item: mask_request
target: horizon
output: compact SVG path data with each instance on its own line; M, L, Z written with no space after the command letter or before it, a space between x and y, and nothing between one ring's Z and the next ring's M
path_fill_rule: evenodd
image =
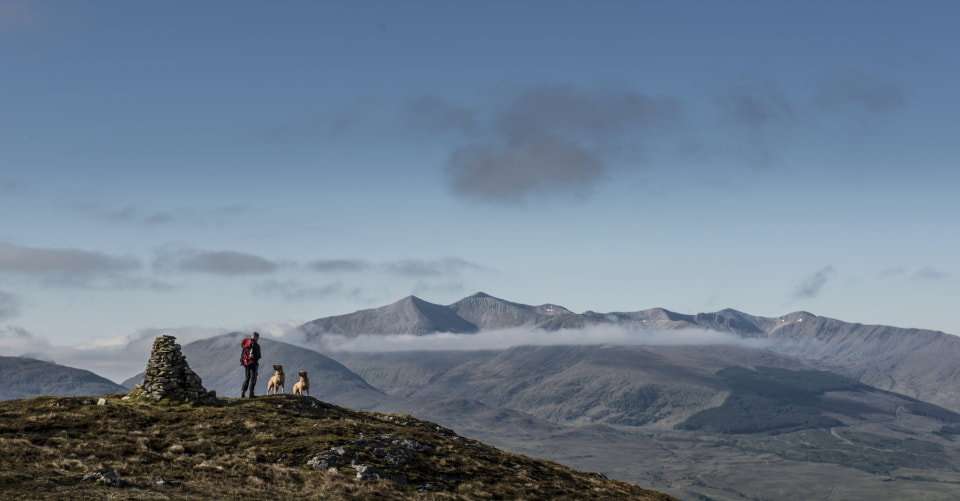
M499 329L482 329L474 333L437 332L428 334L364 334L353 337L325 333L319 340L308 341L302 327L304 323L277 322L241 329L190 327L167 329L145 329L128 335L98 338L86 343L71 345L54 345L45 340L27 336L8 341L8 347L20 352L16 355L89 371L118 384L142 372L150 353L154 339L164 335L173 335L181 346L211 338L232 335L248 335L254 331L260 332L262 339L286 343L323 354L343 352L448 351L500 350L523 346L564 345L570 344L643 346L712 345L737 345L763 349L770 344L767 339L741 337L727 332L704 328L661 329L622 324L600 324L577 328L563 328L554 332L532 327L515 327ZM806 311L796 311L769 317L731 308L726 308L713 312L670 312L686 315L732 310L746 315L771 319L799 313L822 317ZM958 335L919 327L893 325L894 328L927 330L954 336ZM481 294L503 301L513 301L479 291L460 299L465 299ZM411 295L372 309L387 306L411 297L437 305L419 297ZM655 307L619 312L624 313L662 308ZM333 318L365 310L357 310L349 313L329 315ZM859 323L843 319L824 317L848 323ZM606 315L614 310L594 311ZM592 310L573 312L579 316ZM548 304L563 307L555 303L541 303L535 306Z
M657 307L688 314L730 308L767 318L803 310L849 322L910 327L960 334L954 307L960 300L955 190L960 184L957 99L960 3L945 1L805 2L613 2L601 8L573 1L452 5L435 1L268 5L252 1L136 3L0 0L0 110L0 350L13 354L33 346L104 346L163 330L226 331L295 324L380 306L411 294L447 305L476 290L506 291L511 301L532 305L547 300L575 311L633 311Z

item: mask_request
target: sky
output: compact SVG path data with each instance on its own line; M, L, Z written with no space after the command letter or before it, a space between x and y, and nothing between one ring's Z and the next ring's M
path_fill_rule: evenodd
M204 333L277 328L391 303L409 295L446 305L479 291L524 304L556 303L575 311L636 311L659 306L686 314L732 308L755 315L776 316L800 310L847 321L933 329L960 335L960 232L958 226L960 87L960 3L949 1L811 1L247 2L0 1L0 347L6 354L69 347L95 349L174 330Z

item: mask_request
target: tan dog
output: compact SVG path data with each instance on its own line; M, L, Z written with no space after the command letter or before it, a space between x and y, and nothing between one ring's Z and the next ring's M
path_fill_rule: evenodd
M305 393L309 397L309 380L307 376L307 371L299 371L298 375L301 379L294 385L293 390L294 395L301 396Z
M282 365L273 365L273 369L275 370L275 374L269 381L267 390L267 394L269 394L272 389L274 396L279 388L281 393L285 393L285 376Z

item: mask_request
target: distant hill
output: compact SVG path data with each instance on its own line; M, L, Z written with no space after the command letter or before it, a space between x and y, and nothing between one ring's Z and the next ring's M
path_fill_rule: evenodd
M814 367L831 371L851 377L871 386L896 392L949 408L960 412L960 337L932 330L852 323L802 312L791 313L780 317L759 317L728 309L719 312L685 317L682 324L665 322L649 322L659 328L697 327L729 332L744 337L764 337L773 341L769 349L805 362Z
M391 304L378 308L358 311L350 314L318 319L300 326L310 340L322 334L337 334L347 336L354 336L362 334L424 334L437 332L472 333L479 331L477 326L461 317L446 307L428 302L414 296L409 296Z
M260 341L262 356L255 394L265 395L269 380L273 375L272 364L283 364L286 377L285 392L292 393L294 384L298 381L297 372L306 369L310 382L310 395L343 405L349 405L360 408L368 408L390 397L371 386L362 378L331 358L314 351L277 340L261 337ZM240 362L240 343L248 334L235 332L196 341L182 346L182 352L193 370L200 376L206 389L216 391L218 396L239 397L244 375ZM142 381L143 372L122 382L124 387L131 388Z
M952 466L960 463L960 414L905 396L873 388L854 379L812 368L796 359L763 349L732 345L698 346L570 346L522 346L499 351L433 351L329 354L375 386L398 398L376 408L384 412L412 413L464 432L494 445L589 470L597 470L686 499L784 499L783 492L794 493L787 499L823 499L838 491L857 493L853 498L895 500L922 497L949 499L960 491L960 477ZM754 481L745 471L763 471L762 481ZM889 485L877 479L898 480Z
M760 349L732 346L526 346L495 352L479 352L468 355L462 352L367 353L344 353L332 354L375 386L411 400L449 398L475 399L490 407L512 409L557 425L578 426L599 423L629 427L698 429L705 427L721 432L735 429L739 432L766 431L783 428L807 429L868 420L891 420L897 411L923 408L932 413L912 398L877 390L855 380L827 372L813 370L791 358ZM944 426L960 419L960 415L940 408ZM439 412L424 408L422 412L434 419L445 419ZM739 405L740 416L731 410L730 405Z
M44 395L66 396L95 395L125 391L122 386L89 371L29 358L17 357L0 357L0 400L18 399Z

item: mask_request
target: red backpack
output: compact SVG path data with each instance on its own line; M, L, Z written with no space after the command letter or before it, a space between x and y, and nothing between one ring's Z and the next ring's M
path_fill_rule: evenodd
M253 346L254 344L253 339L247 338L242 341L241 346L242 347L241 364L245 366L253 365L255 363L253 351Z

